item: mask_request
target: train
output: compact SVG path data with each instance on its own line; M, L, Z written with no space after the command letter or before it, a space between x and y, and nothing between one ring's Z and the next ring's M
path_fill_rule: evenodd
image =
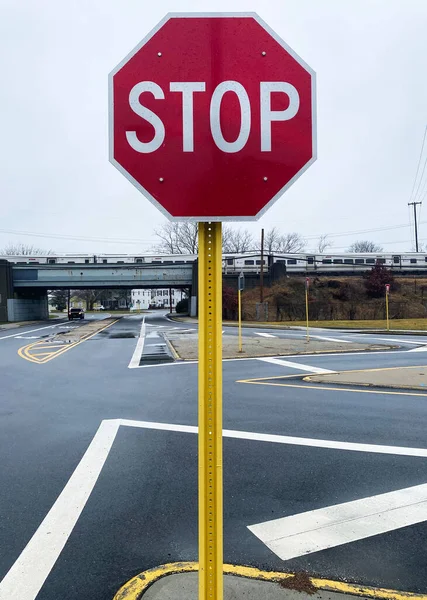
M420 272L427 272L427 254L421 253L348 253L326 254L304 253L265 253L262 259L259 251L223 255L223 272L227 274L244 272L259 273L263 262L265 271L269 270L273 264L281 264L286 273L306 274L349 274L362 273L369 270L376 265L383 265L393 271L405 274ZM193 263L198 257L192 254L188 255L180 254L173 255L163 254L130 255L104 254L67 254L53 255L41 256L0 256L0 260L6 260L17 265L114 265L180 265Z

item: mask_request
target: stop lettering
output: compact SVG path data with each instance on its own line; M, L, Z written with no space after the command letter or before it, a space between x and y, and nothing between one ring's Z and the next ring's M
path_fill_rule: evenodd
M215 89L211 97L209 111L210 128L213 140L218 148L224 152L233 153L241 151L245 146L248 140L251 128L251 104L250 99L243 85L235 81L226 81L219 84ZM297 114L299 106L299 96L295 86L285 82L260 82L260 151L271 152L271 125L273 121L285 121L291 119ZM147 143L138 139L136 131L126 131L126 137L129 144L136 152L145 153L150 153L159 149L164 142L166 133L164 124L156 114L142 104L141 95L145 92L151 93L154 98L165 100L165 95L161 87L154 82L146 81L136 84L129 93L129 105L134 112L153 126L154 132L153 139ZM182 126L183 152L194 152L194 92L206 92L206 82L170 82L169 91L182 93ZM226 140L222 132L220 114L223 97L229 91L236 95L239 105L239 112L236 116L236 121L240 121L240 127L237 139L231 142ZM286 94L289 100L287 109L278 111L272 110L271 101L272 92L280 92Z
M177 219L218 220L257 219L297 178L315 159L314 85L315 75L307 65L255 15L231 17L168 15L110 75L110 160L131 182L168 216Z

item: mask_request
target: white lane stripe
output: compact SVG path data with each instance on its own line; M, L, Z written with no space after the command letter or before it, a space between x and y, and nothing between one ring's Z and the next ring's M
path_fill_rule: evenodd
M224 429L223 436L229 438L300 446L372 453L420 457L427 458L427 449L423 448L415 448L346 442L338 441L296 437L273 434L268 434ZM181 432L197 434L198 428L194 426L130 420L124 419L118 419L120 425L154 430Z
M334 338L326 337L315 335L310 334L310 338L312 338L329 341L333 342L344 343L352 343L351 341L343 339Z
M0 600L34 600L38 594L59 556L81 513L93 489L114 441L120 422L111 420L102 422L98 430L80 462L61 493L45 518L14 564L0 584Z
M34 600L58 558L80 515L94 487L115 439L119 426L134 427L155 430L181 432L197 434L198 428L194 426L117 419L103 421L80 462L53 506L19 557L0 584L0 600ZM224 437L239 439L324 448L328 448L385 454L427 457L427 449L386 446L320 440L229 430L223 430Z
M280 359L276 358L267 357L261 358L258 360L285 367L288 367L296 369L313 373L320 374L335 373L336 371L331 370L318 367L315 367L308 365L296 363L285 360Z
M254 525L248 527L268 548L283 560L287 560L388 532L427 520L427 484L420 485L306 512Z
M427 351L427 347L426 345L418 348L414 348L407 351L409 352L425 352Z
M32 333L49 328L52 328L64 326L64 323L59 323L61 324L52 325L26 331L21 331L17 333L10 335L0 337L0 340L5 339L16 337L19 337L20 335L24 335Z
M268 338L276 338L277 336L268 333L258 332L254 332L254 334L260 336Z
M364 338L368 338L368 340L373 340L385 342L392 342L413 345L419 345L423 343L424 342L418 341L408 340L391 338L389 337L383 338L367 335L369 334L361 334L357 335L350 335L346 337L357 337L359 340Z
M134 351L132 357L128 366L131 369L139 367L139 365L144 347L146 332L145 315L142 322L142 323L138 340Z

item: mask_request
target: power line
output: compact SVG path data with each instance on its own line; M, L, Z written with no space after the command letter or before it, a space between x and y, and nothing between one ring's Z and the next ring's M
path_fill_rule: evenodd
M425 143L427 132L427 124L424 131L424 133L423 140L420 152L417 168L415 177L411 193L409 200L411 202L412 200L416 184L418 177L419 170L422 158ZM422 173L415 196L416 196L425 170L427 161L427 156L426 158Z
M28 236L44 238L79 241L90 241L108 243L129 244L127 245L140 244L154 244L156 241L129 238L125 240L120 238L107 238L83 236L71 236L63 234L50 234L33 232L12 230L0 229L0 233L6 233L16 235Z

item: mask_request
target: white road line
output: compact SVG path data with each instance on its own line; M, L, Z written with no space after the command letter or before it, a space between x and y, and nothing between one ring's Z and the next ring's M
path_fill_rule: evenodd
M0 336L0 340L5 339L16 337L19 337L20 335L24 335L32 333L49 328L50 329L52 328L64 326L65 325L61 323L61 324L52 325L39 328L27 331L22 331L14 334L1 337Z
M408 352L426 352L427 350L427 345L421 347L408 350Z
M131 369L139 367L139 365L144 347L146 332L145 315L142 322L142 323L138 340L133 354L128 367Z
M111 420L102 422L98 430L80 462L61 493L47 515L14 564L0 584L0 600L34 600L38 594L67 541L93 489L114 441L119 425L118 421Z
M302 446L360 452L392 455L409 456L427 458L427 448L415 448L358 443L295 437L272 434L268 434L225 429L223 432L224 437L236 439ZM118 419L119 425L154 430L181 432L197 434L199 429L195 426L171 424L122 419Z
M419 341L390 338L389 337L383 338L371 336L367 334L363 334L355 335L357 334L349 336L347 337L357 337L358 339L362 339L365 337L371 339L369 340L373 340L385 342L393 342L412 345L419 345L423 343Z
M268 333L258 332L252 332L256 335L268 338L276 338L277 336Z
M3 580L0 584L0 600L35 600L37 595L62 551L94 487L111 449L119 427L124 426L155 430L197 434L199 429L195 426L117 419L103 420L92 441L66 485L47 515ZM224 437L237 439L323 448L396 455L427 457L427 449L398 447L351 443L229 430L223 430ZM427 513L424 512L425 521Z
M320 374L335 373L335 371L318 367L297 363L292 362L276 358L264 357L266 358L259 358L260 361L266 362L284 367L288 367L304 371L308 371L312 373Z
M30 336L18 335L20 336L16 336L16 339L38 339L42 336Z
M352 343L351 341L343 339L333 338L315 335L310 334L310 338L312 338L329 341L333 342L344 343Z
M419 523L427 520L427 484L415 486L307 512L254 525L248 527L268 548L283 560L287 560L377 535Z

